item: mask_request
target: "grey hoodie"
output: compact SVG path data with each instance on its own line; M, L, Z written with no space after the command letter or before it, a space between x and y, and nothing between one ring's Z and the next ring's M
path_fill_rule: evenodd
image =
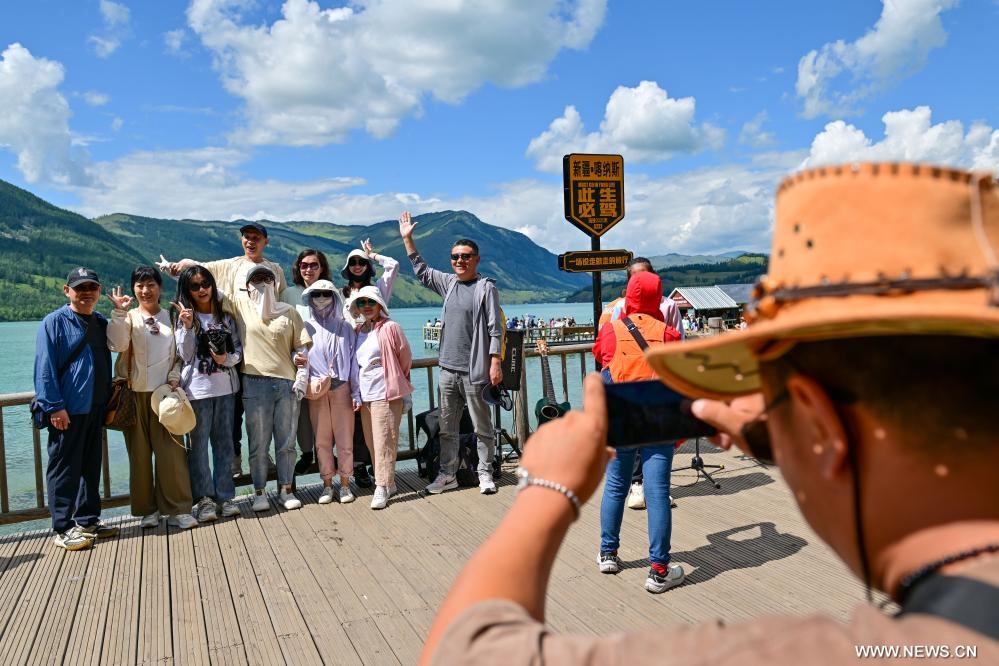
M480 274L475 288L469 374L471 384L489 384L489 373L492 355L500 356L501 351L502 332L499 298L494 279L485 277ZM410 260L415 274L422 284L443 297L441 321L444 321L443 310L447 308L448 301L458 280L457 276L452 273L445 273L429 266L417 251L409 255ZM442 343L447 331L443 327L440 334Z

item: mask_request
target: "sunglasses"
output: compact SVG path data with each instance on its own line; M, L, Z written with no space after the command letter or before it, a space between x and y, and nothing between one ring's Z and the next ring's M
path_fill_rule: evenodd
M454 253L450 255L450 257L452 262L463 261L469 261L473 258L477 256L476 254L462 253Z
M195 292L203 290L212 289L212 284L205 282L189 282L189 289L191 292Z
M311 296L315 298L315 297L324 298L332 298L334 292L325 290L323 291L315 291L311 292Z
M255 275L250 281L251 284L259 284L264 283L269 284L274 283L274 277L270 275Z
M365 259L355 257L348 260L348 266L366 266L370 263Z
M360 298L356 300L357 307L364 308L373 307L379 305L377 301L370 299L364 298Z
M149 318L144 319L144 323L151 334L156 335L160 334L160 329L158 323L156 319L152 317L147 317Z
M322 265L318 262L302 262L298 265L300 270L318 270Z

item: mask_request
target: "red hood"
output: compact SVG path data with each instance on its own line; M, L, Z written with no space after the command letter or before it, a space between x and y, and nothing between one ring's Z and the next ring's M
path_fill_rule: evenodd
M660 278L656 275L645 270L634 274L630 279L626 288L624 314L640 313L651 316L661 321L664 320L660 307L662 299L662 284Z

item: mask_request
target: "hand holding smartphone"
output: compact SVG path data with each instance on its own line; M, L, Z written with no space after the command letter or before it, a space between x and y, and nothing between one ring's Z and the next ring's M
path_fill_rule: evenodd
M617 448L634 447L717 434L715 428L693 416L690 409L691 400L669 388L658 380L605 384L605 391L608 421L607 445Z

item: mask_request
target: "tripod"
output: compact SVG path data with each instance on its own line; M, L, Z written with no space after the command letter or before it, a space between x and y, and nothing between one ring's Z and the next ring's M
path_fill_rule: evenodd
M695 452L693 457L689 466L672 469L673 472L688 470L693 470L696 472L695 483L702 474L716 489L720 489L721 485L713 479L707 469L724 469L725 465L705 464L700 454L699 443L700 445L700 437L695 439Z
M493 460L493 479L499 479L501 471L501 464L508 461L514 455L520 457L522 453L518 445L502 427L500 409L500 405L493 405L493 431L495 450L495 454ZM511 449L505 456L502 453L502 442L505 439Z

